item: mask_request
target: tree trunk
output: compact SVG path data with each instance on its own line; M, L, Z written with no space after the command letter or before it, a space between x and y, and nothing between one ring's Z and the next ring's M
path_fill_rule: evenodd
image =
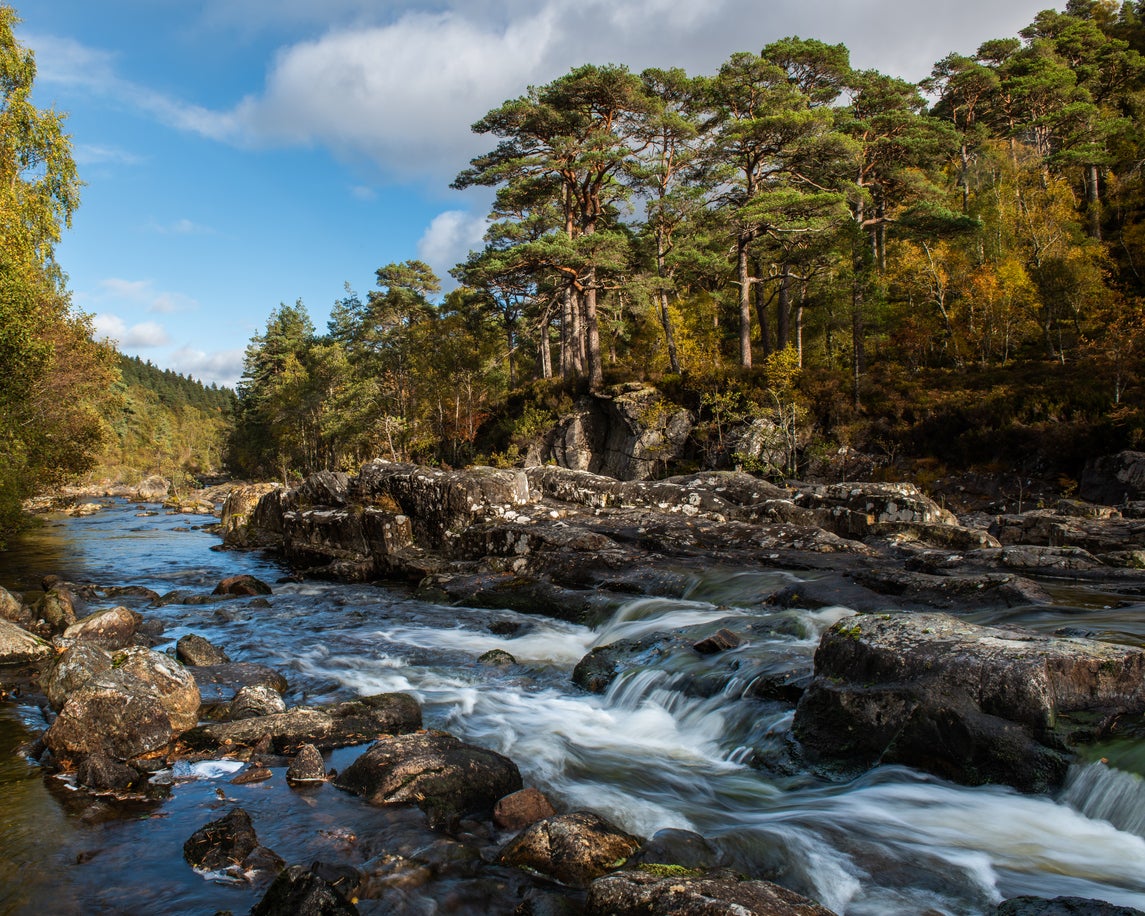
M759 343L762 355L766 358L772 351L768 310L771 298L762 282L755 282L754 287L754 297L757 322L759 326ZM762 266L757 258L753 266L753 276L757 278L762 276Z
M778 293L776 339L776 350L781 351L788 347L790 332L790 293L791 277L789 264L783 263L781 271L780 284Z
M748 249L750 240L741 236L737 244L737 271L739 286L740 337L740 363L743 368L748 369L752 368L752 358L750 332L751 322L751 280L748 267Z
M660 282L659 299L662 326L664 331L666 347L671 371L676 374L680 374L681 370L669 307L669 296L665 287L667 270L663 232L657 230L657 274Z
M1091 237L1099 241L1102 241L1102 230L1101 225L1102 221L1100 193L1100 177L1098 165L1087 166L1085 179L1090 233Z

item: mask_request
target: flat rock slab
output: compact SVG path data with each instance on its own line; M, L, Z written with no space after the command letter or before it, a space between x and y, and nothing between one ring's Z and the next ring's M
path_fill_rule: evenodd
M815 656L815 679L804 694L796 711L793 731L810 757L861 766L893 762L909 764L963 783L1003 782L1028 791L1046 791L1061 783L1069 762L1071 745L1095 739L1114 716L1145 711L1145 651L1088 640L1048 637L1022 630L981 627L945 614L866 614L842 620L825 633Z

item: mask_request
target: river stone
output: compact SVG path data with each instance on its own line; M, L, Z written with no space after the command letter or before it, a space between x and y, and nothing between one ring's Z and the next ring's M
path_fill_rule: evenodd
M666 875L660 870L626 870L594 880L588 892L586 911L590 916L723 916L730 913L739 916L834 916L833 912L809 899L777 885L761 880L742 880L732 876L690 876L684 868Z
M719 867L722 863L718 851L701 835L693 831L677 828L665 828L658 831L642 845L639 851L629 859L629 866L640 865L679 866L687 869L707 871Z
M95 753L83 760L77 767L75 778L77 784L97 794L119 794L129 791L140 779L140 773L121 762L101 753Z
M69 694L81 687L94 676L111 669L112 665L112 657L110 653L95 645L80 643L66 648L41 675L41 687L53 709L58 710L62 708Z
M844 619L824 633L815 656L815 677L797 707L792 730L810 759L866 768L877 762L907 764L965 784L1005 783L1026 791L1047 791L1061 784L1069 762L1069 745L1094 740L1115 716L1145 712L1145 651L1087 640L1049 637L1023 630L981 627L940 613L866 615Z
M493 810L493 821L499 829L518 831L542 819L553 816L557 813L548 799L542 792L533 787L528 787L516 792L512 793L498 800Z
M250 817L241 807L234 807L223 817L210 822L198 830L183 844L183 857L194 869L217 870L241 863L260 845Z
M272 688L260 685L242 687L228 706L225 718L230 721L236 721L285 713L287 708L281 694Z
M180 638L176 644L176 658L185 665L192 666L204 666L225 664L231 661L226 652L215 646L205 638L197 634L191 633Z
M133 677L155 689L169 715L172 728L179 733L194 727L198 723L201 698L195 679L189 670L169 656L143 647L130 647L113 654L113 668Z
M191 670L200 688L203 701L215 703L232 701L240 689L247 686L266 686L281 694L288 690L288 682L282 674L264 665L248 662L230 662L222 664L202 666L193 666Z
M743 637L725 628L722 628L709 636L696 642L692 648L701 655L708 655L715 654L742 646L746 642Z
M529 826L503 848L497 859L504 864L524 868L567 886L586 887L595 879L621 866L641 845L640 839L625 832L599 815L585 810L548 817Z
M46 624L51 633L61 633L77 621L74 605L74 600L68 589L57 587L46 589L44 596L37 609L39 616Z
M249 596L270 595L273 591L270 585L249 574L243 574L226 578L219 582L212 594L217 595Z
M335 785L360 796L375 805L416 804L426 813L432 826L443 826L466 814L488 817L499 799L522 788L520 773L515 763L494 751L464 743L452 735L438 731L426 731L408 735L382 738L335 778Z
M70 694L57 717L44 735L45 744L64 765L98 753L123 761L164 751L175 735L168 713L156 688L122 669L111 669L89 679L84 685Z
M56 651L51 644L7 620L0 619L0 665L12 665L33 663L54 657Z
M131 642L142 619L141 615L122 606L98 611L79 620L64 631L63 636L67 639L94 644L109 649L117 649L125 647Z
M1008 899L998 906L995 912L996 916L1145 916L1142 910L1087 898L1062 896L1054 898L1044 898L1032 896L1021 896Z
M324 760L319 750L313 744L303 744L297 754L288 767L286 774L287 782L293 785L304 785L325 782L327 776Z
M298 865L293 865L282 871L268 889L262 900L250 911L252 916L356 916L360 911L349 902L328 882L310 870Z
M7 590L0 587L0 619L6 620L28 630L34 626L35 618L28 607L18 598Z
M517 662L514 656L505 650L497 649L492 649L479 656L477 660L479 664L491 667L508 667L516 664Z

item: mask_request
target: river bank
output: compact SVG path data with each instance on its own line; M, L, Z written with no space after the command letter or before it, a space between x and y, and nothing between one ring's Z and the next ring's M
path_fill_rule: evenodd
M241 660L281 669L289 678L288 703L324 706L387 691L409 692L422 706L425 723L506 755L565 812L588 806L613 819L624 831L648 838L664 827L697 831L744 875L775 880L845 913L990 912L998 900L1021 893L1064 893L1142 905L1131 875L1136 855L1134 833L1092 821L1085 812L1108 794L1118 772L1098 764L1098 788L1081 789L1080 774L1051 795L1023 795L995 786L963 788L900 766L882 766L851 780L797 768L785 756L796 684L779 684L788 700L758 692L767 648L776 667L809 675L819 637L837 621L845 630L853 608L791 599L810 588L840 594L835 561L848 573L871 559L862 551L825 553L831 562L795 568L789 547L747 557L742 544L727 546L727 566L681 554L658 564L659 588L650 587L648 533L619 542L642 559L609 568L613 588L579 586L598 603L575 605L595 619L560 620L508 608L505 601L443 603L447 587L468 589L467 576L485 581L467 596L488 595L493 570L435 570L431 592L314 580L276 582L284 576L257 553L210 552L211 536L176 516L136 517L135 510L113 507L92 517L53 521L67 531L90 531L79 562L60 553L56 569L70 582L144 586L158 592L187 592L187 604L117 595L143 616L166 624L160 649L195 631ZM464 912L513 911L521 897L478 897L504 878L488 860L508 840L458 843L457 837L429 830L420 811L386 809L380 826L374 810L326 783L309 800L285 786L285 766L275 764L268 782L235 787L216 778L181 780L151 818L154 837L171 825L165 868L155 856L156 904L193 876L178 849L191 833L230 810L212 787L250 812L260 842L291 862L331 855L320 830L346 829L357 838L340 851L345 863L374 875L374 894L358 905L425 913L449 898ZM1134 642L1132 582L1071 578L1072 602L1060 593L1047 603L982 601L961 611L982 623L1019 622L1049 634L1087 615L1122 642ZM575 688L571 671L593 649L650 639L654 642L625 656L600 694ZM243 888L188 886L170 898L240 911L267 886L261 879ZM208 594L219 579L249 570L273 583L272 596L225 599ZM1092 849L1107 849L1097 880L1070 864L1081 830ZM751 635L747 643L705 657L691 647L725 630ZM502 596L504 580L562 565L515 553L527 566L495 577ZM587 514L612 530L629 530L606 505ZM1014 852L1033 842L1058 878ZM548 599L578 596L571 583L547 577ZM1120 590L1121 608L1083 607L1107 597L1109 584ZM326 765L341 771L353 750L330 752ZM186 566L178 559L180 538L199 545ZM128 871L129 852L116 851L103 860ZM405 860L380 875L382 850ZM513 659L500 665L477 661L494 649ZM581 892L558 891L555 898L582 905ZM953 824L964 825L968 839L951 844ZM276 825L275 806L299 813ZM583 519L564 516L565 529L581 529ZM1012 833L1017 821L1031 825L1018 841ZM124 832L126 822L111 814L112 832ZM448 863L427 849L452 849ZM403 829L422 838L401 846ZM851 577L852 596L867 587ZM1078 759L1077 774L1095 773ZM889 595L870 590L885 607Z

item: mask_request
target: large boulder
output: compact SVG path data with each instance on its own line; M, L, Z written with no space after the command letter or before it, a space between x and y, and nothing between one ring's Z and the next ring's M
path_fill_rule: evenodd
M138 500L148 502L161 502L166 499L170 491L171 485L170 481L158 475L153 475L144 479L135 489L135 496Z
M60 710L70 694L81 687L98 674L108 671L112 668L112 655L98 646L84 643L79 643L65 648L41 674L40 685L53 709Z
M1048 637L1022 630L981 627L941 613L869 614L842 620L824 634L815 655L815 678L798 703L793 730L810 759L862 768L879 762L907 764L965 784L1005 783L1027 791L1047 791L1059 785L1066 774L1072 745L1097 738L1117 715L1145 712L1145 651L1087 640Z
M374 805L415 804L425 812L432 826L447 825L458 817L470 814L489 817L498 799L523 788L518 767L509 759L493 751L465 743L450 734L438 731L424 732L380 739L335 779L336 786L361 796Z
M38 662L51 658L55 655L55 650L51 644L5 619L0 619L0 665L20 665Z
M194 727L198 722L201 698L195 679L189 670L170 656L142 647L131 647L113 654L113 669L154 689L168 714L173 729L179 733Z
M619 867L640 848L641 840L627 833L597 814L585 810L566 814L547 817L530 825L502 849L498 859L504 864L523 868L569 886L584 887L597 878Z
M7 590L0 587L0 619L6 620L25 629L33 629L35 622L35 617L22 600Z
M697 875L685 869L628 869L596 879L589 890L585 908L590 916L721 916L728 914L739 916L835 916L832 911L790 890L763 880L743 880L737 876L724 874L709 876Z

